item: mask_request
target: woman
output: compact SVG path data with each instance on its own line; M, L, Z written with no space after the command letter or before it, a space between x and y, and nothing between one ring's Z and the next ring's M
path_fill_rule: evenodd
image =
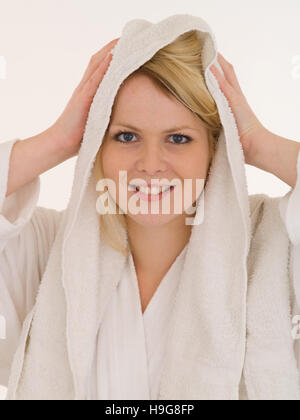
M63 114L52 127L40 135L21 142L15 140L1 145L2 172L0 194L1 222L1 310L7 321L8 338L1 345L1 381L8 381L8 399L300 399L299 374L299 345L292 333L294 315L299 314L299 295L297 257L300 234L296 217L299 207L300 188L297 175L300 168L299 143L276 136L263 127L246 102L231 65L217 51L216 41L210 28L201 18L187 15L174 15L156 24L136 19L127 24L117 44L115 40L93 57L81 82ZM66 211L60 212L36 207L39 190L39 174L79 153L71 197ZM154 179L172 185L175 179L181 183L188 179L194 181L189 202L175 195L178 185L159 200L159 213L136 214L134 204L151 198L140 188L138 193L129 189L130 184L137 185L137 178L148 184ZM265 195L248 196L244 163L272 172L293 188L285 197L273 199ZM105 213L103 196L120 211ZM112 180L116 190L108 183L108 194L98 186L102 179ZM171 211L163 215L161 210L165 198L170 198ZM131 201L126 209L120 197L125 188ZM197 191L194 186L198 179L205 180L205 190ZM197 203L194 224L187 223L187 215L195 214L191 205ZM186 204L180 215L173 210L180 200ZM113 61L104 57L115 46ZM129 176L119 183L121 169Z

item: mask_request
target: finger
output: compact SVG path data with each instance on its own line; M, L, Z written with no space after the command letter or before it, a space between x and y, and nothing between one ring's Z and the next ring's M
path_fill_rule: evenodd
M78 88L81 89L81 88L93 74L101 62L102 61L103 61L107 54L111 51L118 41L119 38L112 41L108 44L96 54L92 56L92 57L81 81L79 84Z
M98 58L102 56L104 50L104 55L106 55L120 39L121 38L117 38L111 41L105 46L95 54L94 55L95 58Z
M218 53L218 60L222 68L226 78L233 88L235 88L237 92L243 94L242 90L238 81L233 65L226 60L221 53Z
M88 67L81 82L81 85L84 85L85 83L91 76L95 71L99 64L114 47L118 41L119 38L114 40L109 43L102 49L96 54L92 56Z
M112 57L111 53L105 57L105 59L101 61L97 68L86 83L85 84L82 89L82 93L89 98L94 97L95 94L108 68L112 58Z
M231 85L221 73L215 65L212 65L210 68L212 73L213 73L217 80L220 87L220 88L227 98L227 99L232 98L235 92L234 88Z

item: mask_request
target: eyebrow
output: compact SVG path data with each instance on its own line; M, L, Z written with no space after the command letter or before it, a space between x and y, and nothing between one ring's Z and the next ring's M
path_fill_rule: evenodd
M163 131L163 133L171 133L187 129L197 131L201 131L201 129L199 128L194 128L187 126L183 126L181 127L176 127L166 130ZM120 123L113 123L115 124L111 124L111 126L116 126L125 127L136 131L139 132L140 130L132 125Z

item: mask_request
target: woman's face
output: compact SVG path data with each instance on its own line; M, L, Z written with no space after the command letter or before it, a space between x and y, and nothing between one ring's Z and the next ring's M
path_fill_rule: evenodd
M125 216L144 226L154 226L169 223L175 221L184 223L185 218L195 215L195 211L188 213L184 212L191 207L202 191L209 166L209 147L207 129L193 113L173 96L165 93L146 75L139 74L131 77L123 84L117 94L110 122L102 148L102 161L104 178L114 181L116 188L116 202L124 212ZM137 180L147 185L155 180L168 185L176 184L176 188L163 196L161 200L154 202L144 201L138 198L138 194L129 187L130 182L137 184ZM122 189L127 196L127 208L119 200L119 171L126 171L127 180L120 177L121 182L124 182ZM190 189L183 183L190 179ZM182 189L182 196L178 195L178 188ZM155 210L151 210L151 206L157 206ZM163 204L168 199L169 205ZM136 214L139 208L144 209ZM196 179L199 183L197 189Z

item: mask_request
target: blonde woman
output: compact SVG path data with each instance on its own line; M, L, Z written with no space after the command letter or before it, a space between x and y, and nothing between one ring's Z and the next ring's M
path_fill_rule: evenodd
M73 400L118 399L300 399L299 372L300 353L295 319L299 313L299 214L300 206L299 157L300 143L274 135L262 125L247 103L232 66L219 54L214 34L206 22L196 16L174 15L156 24L143 20L129 21L120 38L111 42L92 58L83 78L63 113L49 129L31 138L20 141L14 140L0 145L1 172L0 185L0 313L6 321L7 337L0 342L0 382L9 388L7 399L69 399ZM39 175L78 154L69 206L62 212L38 207ZM292 187L287 196L274 198L263 195L248 196L245 172L245 163L272 173ZM159 212L135 212L137 206L155 202ZM168 212L161 211L167 199L171 205ZM193 181L191 191L184 187L187 180ZM163 193L157 188L147 189L155 184L163 188ZM199 191L196 183L204 181ZM174 211L180 203L182 212Z

